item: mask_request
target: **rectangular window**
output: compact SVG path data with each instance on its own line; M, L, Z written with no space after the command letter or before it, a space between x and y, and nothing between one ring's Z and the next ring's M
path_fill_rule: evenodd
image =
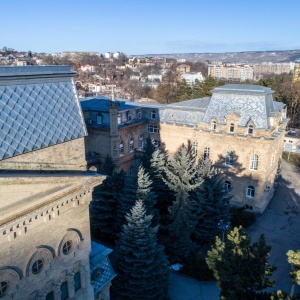
M231 151L227 151L225 162L225 165L228 166L232 166L233 162L233 152Z
M132 138L129 143L129 150L130 152L134 152L134 141Z
M150 125L149 123L148 128L148 132L151 133L159 133L159 129L157 125Z
M194 141L192 145L191 152L191 153L193 157L197 157L198 147L198 141Z
M119 154L120 156L124 156L124 144L122 143L120 143L119 148Z
M156 111L152 110L154 111L151 111L151 119L155 119L156 117Z

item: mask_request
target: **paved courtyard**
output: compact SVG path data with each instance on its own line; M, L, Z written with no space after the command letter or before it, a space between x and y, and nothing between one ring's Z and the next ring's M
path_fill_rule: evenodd
M257 241L261 233L265 235L267 243L272 246L270 257L270 263L278 268L272 277L276 280L276 285L274 289L278 290L280 289L290 293L293 287L293 284L289 276L290 266L288 263L286 254L288 250L296 250L300 249L300 170L284 161L282 163L282 173L274 196L264 213L258 217L257 221L248 230L248 234L250 235L252 242ZM180 274L172 273L169 294L171 300L215 300L219 299L219 291L215 282L200 282L186 277ZM300 293L300 288L296 285L294 288L295 293Z
M276 285L275 288L290 292L292 288L292 282L289 277L290 267L288 263L286 254L288 250L300 250L300 172L298 168L282 161L282 173L274 196L269 205L263 214L259 216L257 221L247 230L253 241L256 241L262 232L265 235L267 243L272 246L270 257L270 263L278 268L275 272L273 277L276 281ZM300 292L299 286L295 286L295 292Z

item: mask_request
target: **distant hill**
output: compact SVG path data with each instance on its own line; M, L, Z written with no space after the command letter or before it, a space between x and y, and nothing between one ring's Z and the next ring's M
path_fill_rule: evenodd
M181 59L185 59L189 61L200 61L219 62L246 63L251 64L255 63L270 62L276 63L285 62L293 62L300 59L300 50L288 50L284 51L256 51L236 52L214 53L194 53L172 54L156 54L138 55L138 57L163 57L170 58L178 60Z

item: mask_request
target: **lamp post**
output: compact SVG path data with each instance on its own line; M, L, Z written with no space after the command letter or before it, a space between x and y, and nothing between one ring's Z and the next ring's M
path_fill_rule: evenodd
M225 231L227 231L229 227L230 223L231 222L224 222L224 220L220 220L218 224L218 228L222 231L222 243L224 243L224 235Z

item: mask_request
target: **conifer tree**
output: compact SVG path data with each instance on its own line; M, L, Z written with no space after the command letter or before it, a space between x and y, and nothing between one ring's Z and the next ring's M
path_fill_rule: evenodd
M125 181L125 173L122 169L122 171L118 173L116 172L111 175L106 177L100 186L96 187L93 194L93 200L90 207L91 217L91 223L93 232L98 236L106 240L115 240L116 236L116 215L118 199L120 198L120 192L123 190Z
M107 155L103 164L102 169L103 174L107 175L112 176L115 171L116 166L112 158L110 157L112 156Z
M195 162L195 159L185 145L181 145L172 159L168 160L166 166L160 166L163 173L162 178L166 185L174 192L176 197L169 209L171 223L168 227L172 240L169 247L170 250L174 259L181 261L189 256L193 249L193 244L191 238L191 234L194 230L196 219L196 207L197 203L189 195L190 192L200 186L202 182L199 176L199 169Z
M197 223L195 229L195 238L201 243L207 243L211 244L220 231L219 225L221 221L225 224L230 224L231 215L229 210L230 208L228 199L224 199L227 193L220 171L212 166L210 159L205 159L201 161L200 173L204 183L193 193L198 203L198 209Z
M157 240L156 236L158 227L151 227L152 216L146 214L146 209L142 200L138 200L130 211L126 216L127 224L124 225L115 249L116 262L114 267L117 275L113 282L112 291L115 300L158 300L163 299L167 296L168 282L168 262L164 254L162 246L157 244Z
M250 239L242 227L235 227L232 231L228 233L223 243L220 238L216 236L216 241L212 248L208 253L206 261L210 269L212 270L220 288L220 295L222 300L258 299L258 295L263 295L263 289L274 286L275 282L269 278L274 272L276 268L269 264L269 255L271 247L267 245L263 235L260 236L259 240L251 245Z
M151 190L151 181L148 174L145 172L143 167L136 162L133 167L130 173L127 177L125 181L125 185L121 195L118 200L117 211L117 217L116 224L119 233L125 221L125 216L130 210L133 206L136 200L139 199L143 201L148 212L154 216L155 223L157 223L158 218L156 209L154 208L156 203L156 199L155 195Z
M287 253L288 259L288 261L291 265L293 270L290 274L291 278L298 284L296 285L300 285L300 253L299 249L298 251L289 250Z

